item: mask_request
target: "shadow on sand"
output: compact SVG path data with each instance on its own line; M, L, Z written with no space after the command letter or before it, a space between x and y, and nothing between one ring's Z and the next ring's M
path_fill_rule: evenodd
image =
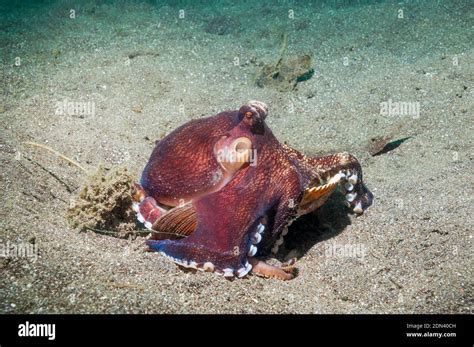
M327 240L336 236L343 232L346 227L352 223L349 217L352 212L345 204L345 198L343 194L338 191L334 193L322 207L312 213L302 216L291 225L288 235L285 238L284 243L280 248L276 258L282 262L294 257L300 258L306 254L313 246L320 242Z

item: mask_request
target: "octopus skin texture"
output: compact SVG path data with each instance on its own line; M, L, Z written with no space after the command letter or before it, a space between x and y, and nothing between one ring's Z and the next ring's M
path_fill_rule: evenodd
M140 184L135 184L132 196L139 221L152 231L147 243L151 250L159 252L180 266L217 273L229 278L244 277L251 272L260 276L289 280L295 276L294 260L280 267L267 264L263 259L277 251L288 231L288 227L295 219L320 207L339 185L345 192L347 203L356 214L361 214L372 204L373 196L364 184L361 167L356 158L346 152L319 157L307 156L279 142L265 122L268 110L264 102L250 101L238 110L222 112L214 116L191 121L181 126L157 143L142 173Z

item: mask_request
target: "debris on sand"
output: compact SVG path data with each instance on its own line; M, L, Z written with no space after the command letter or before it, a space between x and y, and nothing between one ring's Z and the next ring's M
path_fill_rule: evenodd
M367 147L368 147L368 152L373 156L377 156L386 153L395 149L401 145L402 143L411 138L412 137L407 137L396 140L392 140L392 136L381 136L372 138L370 142Z
M128 59L134 59L138 57L143 56L158 57L159 55L159 53L151 51L135 51L133 52L128 54Z
M260 71L257 77L256 84L260 87L271 87L283 92L286 91L290 91L294 90L298 82L304 81L312 77L314 71L311 67L311 57L308 55L302 55L282 60L280 64L278 65L269 64L264 66Z
M260 87L271 87L283 92L294 90L298 82L305 81L311 78L314 74L314 70L312 67L312 58L308 55L295 56L287 58L283 58L287 47L287 35L283 34L282 45L278 59L275 64L267 64L263 66L257 74L256 79L256 85Z
M130 174L126 167L118 167L113 169L107 174L103 166L99 166L96 172L89 177L77 197L73 199L67 212L68 219L74 227L84 230L90 230L111 235L117 237L124 238L131 234L136 234L135 214L132 209L132 205L131 192L134 179Z

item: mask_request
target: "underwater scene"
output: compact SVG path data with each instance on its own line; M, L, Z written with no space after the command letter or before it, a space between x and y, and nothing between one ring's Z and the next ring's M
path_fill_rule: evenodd
M0 313L190 313L367 314L472 314L474 285L472 249L473 160L474 2L470 0L406 0L222 1L40 0L0 2L0 193Z

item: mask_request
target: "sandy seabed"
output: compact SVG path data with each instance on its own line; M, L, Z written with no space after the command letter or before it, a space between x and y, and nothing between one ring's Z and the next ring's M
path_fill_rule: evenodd
M342 6L344 2L254 4L248 1L237 7L226 1L217 5L173 3L167 4L101 3L64 1L0 9L1 64L0 145L0 240L3 245L34 246L34 257L7 254L0 259L0 312L7 313L470 313L473 307L472 214L474 41L472 27L474 10L472 0L460 1L404 1ZM184 272L158 254L145 252L144 237L123 239L72 229L65 212L86 178L85 172L48 152L24 143L28 141L47 145L92 171L102 163L108 169L124 164L138 179L156 141L186 121L237 108L252 98L269 104L268 124L280 140L308 154L350 151L361 160L366 183L375 195L374 205L361 217L334 212L336 201L293 225L279 257L298 256L299 277L287 282L251 277L231 282L213 274ZM288 39L287 55L310 54L315 74L289 92L255 86L255 75L263 65L276 61L284 34ZM368 153L367 143L380 136L408 139L397 148L375 158ZM415 103L420 112L381 113L384 103Z

